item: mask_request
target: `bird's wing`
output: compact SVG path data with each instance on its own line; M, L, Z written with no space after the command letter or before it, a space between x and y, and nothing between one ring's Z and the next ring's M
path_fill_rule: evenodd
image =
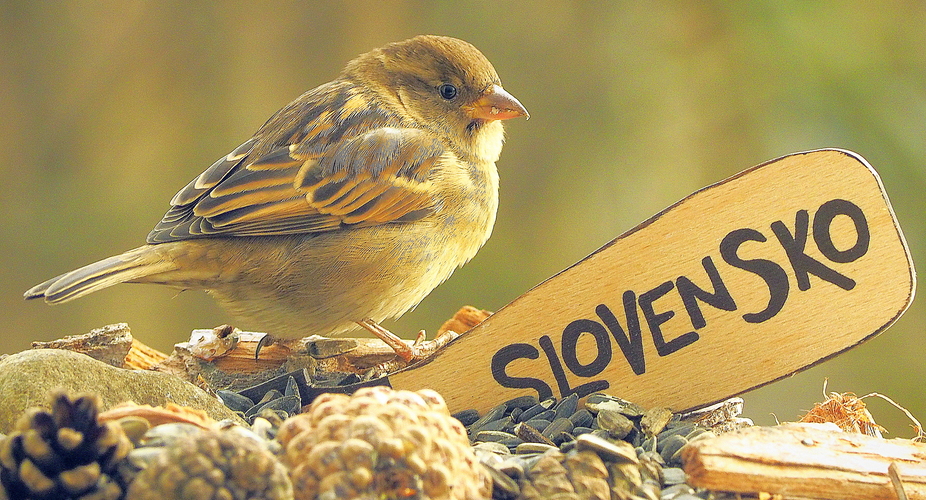
M172 207L149 235L148 242L155 243L213 236L250 236L300 234L346 229L352 227L417 220L439 207L430 190L430 170L444 153L444 146L435 138L419 129L388 126L389 120L362 105L358 97L334 93L335 97L310 99L297 107L298 101L277 113L255 136L215 163L174 196L171 202Z

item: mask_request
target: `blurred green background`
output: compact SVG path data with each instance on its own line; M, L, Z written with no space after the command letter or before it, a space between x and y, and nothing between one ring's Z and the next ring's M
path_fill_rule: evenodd
M926 5L922 2L707 2L372 2L212 3L123 1L84 2L0 2L0 136L5 147L0 172L2 353L27 349L31 340L49 340L116 322L128 322L137 337L163 351L188 338L190 330L222 324L229 320L203 292L181 293L155 286L122 285L56 308L21 300L22 291L52 276L139 245L166 210L168 200L193 177L252 134L272 113L306 90L334 78L349 59L372 48L421 33L447 34L471 41L493 62L507 88L531 111L531 121L510 121L507 144L500 161L501 203L494 235L476 258L392 328L409 336L422 327L432 332L462 304L493 310L689 193L750 166L795 151L837 146L861 153L880 173L917 263L926 263L926 229L923 217L926 186ZM793 419L820 399L825 376L832 391L882 392L926 419L924 340L926 305L922 292L908 312L883 335L829 362L747 395L746 413L761 423ZM913 434L902 415L880 401L868 400L877 420L898 437Z

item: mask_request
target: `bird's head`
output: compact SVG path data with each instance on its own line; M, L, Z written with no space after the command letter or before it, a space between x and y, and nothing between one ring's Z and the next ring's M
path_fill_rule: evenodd
M465 41L444 36L422 35L407 40L390 44L360 56L348 65L344 73L346 77L366 84L373 89L382 104L413 120L418 125L433 130L464 154L471 154L483 160L495 161L500 153L503 136L502 120L530 115L518 100L502 88L500 80L493 66L479 50Z

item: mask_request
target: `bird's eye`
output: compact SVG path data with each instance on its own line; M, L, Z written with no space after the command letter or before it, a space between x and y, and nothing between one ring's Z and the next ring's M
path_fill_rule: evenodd
M456 97L457 93L457 89L454 85L445 83L439 86L438 90L442 98L447 99L445 100L450 100Z

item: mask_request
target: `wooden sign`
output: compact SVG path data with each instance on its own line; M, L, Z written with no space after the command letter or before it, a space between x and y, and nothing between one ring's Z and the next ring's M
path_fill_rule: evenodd
M881 332L897 319L912 302L915 276L910 255L877 173L859 155L836 149L794 154L754 167L691 195L605 245L581 261L525 293L426 361L389 376L388 384L403 389L433 388L442 394L453 412L471 407L483 411L509 398L532 393L544 398L605 391L645 406L667 406L679 411L716 402L789 375L846 350Z

